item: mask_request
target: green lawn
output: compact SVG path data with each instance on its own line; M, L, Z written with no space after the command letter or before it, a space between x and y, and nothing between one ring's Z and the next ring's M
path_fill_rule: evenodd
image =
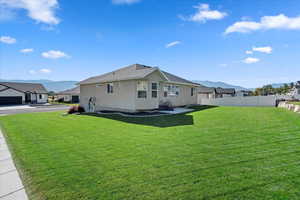
M292 104L296 105L300 105L300 102L289 102Z
M50 102L50 104L55 105L64 105L73 106L77 106L80 104L78 103L72 103L58 102Z
M0 121L19 167L31 199L52 200L102 199L209 199L218 200L246 199L253 200L257 199L284 200L299 199L300 195L300 115L283 109L275 108L223 107L214 107L183 115L168 116L148 118L128 118L110 115L99 116L77 115L63 116L61 112L23 114L0 117Z

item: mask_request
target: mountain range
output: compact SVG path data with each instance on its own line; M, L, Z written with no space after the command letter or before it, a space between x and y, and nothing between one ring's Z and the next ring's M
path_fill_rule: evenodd
M193 80L193 82L198 83L205 86L210 87L214 87L229 88L234 88L236 90L250 90L246 88L241 86L233 85L223 82L217 81L219 82L209 81L205 81Z

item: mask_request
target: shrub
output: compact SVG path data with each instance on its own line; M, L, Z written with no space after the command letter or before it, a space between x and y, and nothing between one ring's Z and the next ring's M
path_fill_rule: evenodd
M70 109L69 107L68 114L79 113L85 112L84 108L80 106L72 106Z
M81 113L85 112L85 109L83 107L79 106L77 106L77 110L80 114Z

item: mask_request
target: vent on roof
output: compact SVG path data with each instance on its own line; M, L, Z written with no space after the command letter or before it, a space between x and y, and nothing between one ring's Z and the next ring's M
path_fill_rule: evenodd
M139 70L147 68L148 69L153 67L137 64L136 64L136 70Z

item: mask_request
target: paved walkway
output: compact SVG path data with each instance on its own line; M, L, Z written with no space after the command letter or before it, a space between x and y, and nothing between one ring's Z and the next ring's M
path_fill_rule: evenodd
M13 161L4 137L0 129L0 200L28 200L28 198L21 180L18 171L17 171Z

